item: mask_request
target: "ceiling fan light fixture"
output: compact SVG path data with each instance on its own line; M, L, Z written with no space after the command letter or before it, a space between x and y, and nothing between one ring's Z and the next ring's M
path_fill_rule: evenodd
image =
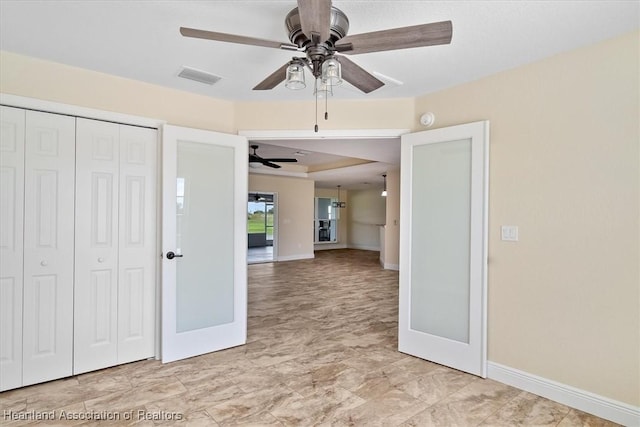
M314 96L315 96L320 99L327 98L333 95L332 89L332 85L326 83L321 79L317 79L314 91Z
M289 64L286 70L286 81L285 86L290 89L294 90L298 90L303 89L306 87L304 71L304 65L297 62Z
M341 64L334 58L332 57L325 60L322 64L322 69L321 80L326 84L331 86L335 86L340 84L343 82L342 77L342 73Z

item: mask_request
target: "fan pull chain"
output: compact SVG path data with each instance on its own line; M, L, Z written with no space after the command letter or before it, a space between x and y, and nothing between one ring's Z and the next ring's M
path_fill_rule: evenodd
M315 93L315 123L314 130L317 134L319 128L318 127L317 119L318 107L318 92L317 87L318 83L318 79L316 77L314 85L315 89L314 91Z
M328 120L328 100L330 91L328 90L326 91L325 92L325 112L324 119L327 120ZM330 88L331 88L330 84L329 87Z

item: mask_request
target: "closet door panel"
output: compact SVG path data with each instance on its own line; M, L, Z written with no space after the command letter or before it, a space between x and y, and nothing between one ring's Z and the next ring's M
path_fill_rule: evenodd
M23 386L71 375L72 371L73 327L73 280L74 246L75 118L54 114L26 111L25 185L24 264Z
M120 180L119 203L120 208L119 227L118 325L118 363L125 363L154 356L155 330L155 318L156 256L158 252L156 239L157 215L156 172L157 158L157 130L128 126L120 126Z
M117 364L117 356L118 231L119 145L119 125L87 119L77 119L76 178L76 248L74 313L75 317L74 340L74 374L95 370Z
M24 160L25 110L1 106L0 111L0 391L20 387L22 383L22 340L23 254L23 217L24 195Z

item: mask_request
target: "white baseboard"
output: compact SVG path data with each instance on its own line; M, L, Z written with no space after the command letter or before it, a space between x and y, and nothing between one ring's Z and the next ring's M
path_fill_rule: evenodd
M301 254L286 256L278 256L277 261L290 261L308 259L312 259L315 257L313 253L309 253L311 254Z
M347 245L344 243L338 244L318 244L314 245L314 249L315 251L324 250L343 249L347 249Z
M378 246L359 245L355 245L349 244L348 247L350 249L366 250L371 251L380 251L380 247Z
M399 265L397 264L383 263L383 265L382 265L384 269L391 270L399 271Z
M488 378L504 383L577 409L626 426L640 426L640 408L567 385L493 362L488 362Z

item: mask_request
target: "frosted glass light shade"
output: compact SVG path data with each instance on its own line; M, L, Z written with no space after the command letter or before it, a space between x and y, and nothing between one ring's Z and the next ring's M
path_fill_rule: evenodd
M338 85L342 83L341 70L341 64L337 60L333 58L329 58L323 62L322 67L322 81L332 86Z
M306 87L304 71L304 67L302 64L294 63L288 66L286 72L286 81L285 86L290 89L297 90L303 89Z

